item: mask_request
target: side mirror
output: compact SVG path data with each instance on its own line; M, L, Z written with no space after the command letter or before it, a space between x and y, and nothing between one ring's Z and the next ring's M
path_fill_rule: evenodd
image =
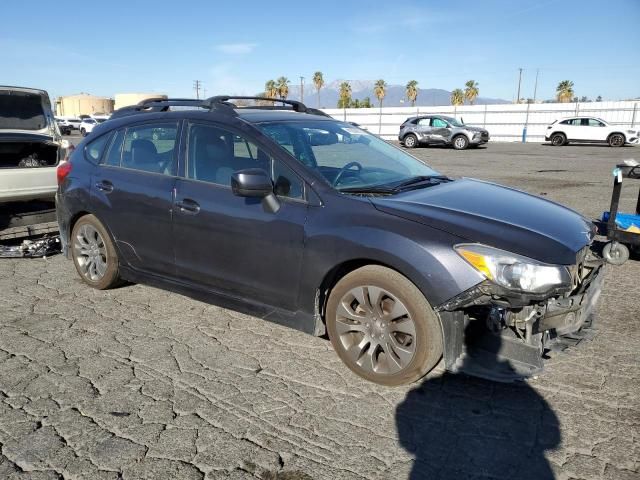
M280 208L280 203L274 193L274 188L270 176L265 170L258 168L252 168L248 169L240 170L232 174L231 183L232 192L235 196L254 198L262 198L263 207L267 212L276 213Z
M263 198L272 193L273 193L273 185L269 176L265 170L257 168L251 168L237 171L232 175L231 182L232 191L234 195L244 197L252 197Z

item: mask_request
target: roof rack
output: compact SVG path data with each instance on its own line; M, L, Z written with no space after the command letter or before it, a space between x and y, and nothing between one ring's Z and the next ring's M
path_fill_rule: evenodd
M112 113L111 118L116 118L140 113L163 112L168 111L171 106L183 106L198 107L214 111L231 115L238 115L236 109L243 108L249 108L275 110L292 110L298 112L331 117L327 114L317 109L307 107L304 103L298 101L266 97L246 96L215 96L203 100L199 99L173 98L165 98L161 97L145 99L137 104L120 108ZM248 100L267 101L274 102L274 105L244 107L240 107L229 101L231 100ZM275 105L282 102L283 106Z

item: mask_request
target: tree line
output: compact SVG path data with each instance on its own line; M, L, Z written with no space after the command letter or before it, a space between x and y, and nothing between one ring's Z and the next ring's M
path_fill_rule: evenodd
M450 95L450 103L455 107L460 106L467 102L472 106L479 95L479 84L474 80L468 80L463 88L455 88ZM352 98L352 90L349 81L343 81L339 86L339 97L336 108L369 108L373 107L369 96L362 100ZM283 76L273 80L268 80L265 84L265 89L262 95L268 98L275 98L286 100L289 94L289 88L290 80ZM590 101L587 97L577 98L574 93L574 82L567 80L562 80L556 88L556 101L565 103L567 102ZM415 106L419 92L417 80L409 80L405 86L405 95L411 106ZM379 108L382 109L383 103L388 85L385 80L379 79L374 83L373 94L378 101ZM317 96L317 107L321 108L320 96L321 90L326 85L322 71L315 71L312 80ZM524 103L525 99L518 99L516 103ZM526 103L532 103L532 99L527 99ZM602 101L599 95L595 101Z

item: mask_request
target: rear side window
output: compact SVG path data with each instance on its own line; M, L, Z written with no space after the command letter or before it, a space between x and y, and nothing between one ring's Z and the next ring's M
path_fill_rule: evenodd
M113 166L120 166L121 159L122 147L124 139L124 130L119 130L113 137L112 141L111 141L106 153L103 158L103 164Z
M418 125L427 126L429 126L431 122L431 119L429 118L422 118L418 120Z
M126 130L122 152L121 163L122 167L153 173L157 173L169 175L175 175L174 153L176 144L177 132L177 122L149 124L131 127Z
M85 148L85 156L90 162L95 164L99 162L106 145L111 135L110 133L103 135L88 143Z

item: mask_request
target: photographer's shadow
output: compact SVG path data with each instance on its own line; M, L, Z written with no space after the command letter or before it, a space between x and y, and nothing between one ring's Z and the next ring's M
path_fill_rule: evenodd
M525 382L501 383L470 377L462 373L446 373L441 377L427 379L419 386L410 391L396 410L396 424L401 446L415 456L410 479L522 479L546 480L555 478L552 469L544 454L546 450L553 449L559 445L561 436L558 419L545 400ZM499 357L500 343L499 336L480 361L480 369L509 367L508 362ZM477 359L466 357L462 366L478 371Z

